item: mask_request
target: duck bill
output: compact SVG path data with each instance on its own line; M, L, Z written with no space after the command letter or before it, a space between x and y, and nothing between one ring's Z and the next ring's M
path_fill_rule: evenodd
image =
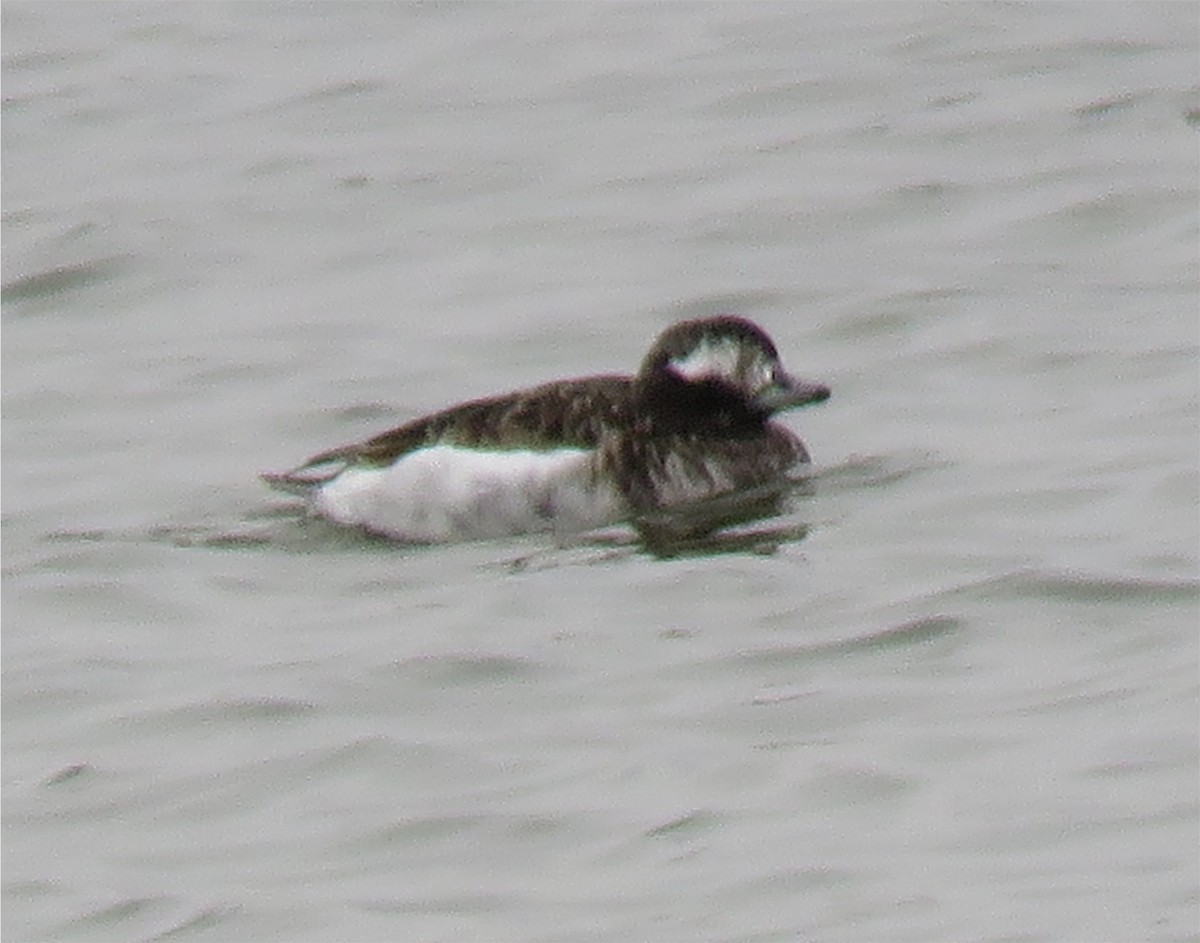
M827 386L814 382L795 378L785 374L780 374L772 385L756 395L755 401L759 408L768 413L772 413L824 401L830 397L831 391Z

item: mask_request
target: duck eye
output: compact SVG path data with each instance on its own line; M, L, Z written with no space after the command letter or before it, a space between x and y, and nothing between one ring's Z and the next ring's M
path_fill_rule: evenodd
M748 366L746 370L746 386L755 394L783 385L785 376L779 365L759 355Z

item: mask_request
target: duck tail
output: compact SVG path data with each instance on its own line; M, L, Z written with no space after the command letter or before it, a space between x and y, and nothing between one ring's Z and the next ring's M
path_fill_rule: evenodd
M308 498L316 490L334 479L353 462L353 455L344 450L335 450L314 457L302 465L288 471L276 473L270 472L260 474L260 479L272 489L281 492Z

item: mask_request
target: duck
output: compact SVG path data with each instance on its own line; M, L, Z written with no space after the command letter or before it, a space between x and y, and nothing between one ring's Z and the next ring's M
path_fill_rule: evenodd
M406 543L425 544L500 538L542 532L571 536L626 522L648 537L669 530L696 537L727 524L727 510L672 519L672 511L748 494L758 516L772 512L811 457L802 439L772 417L783 411L828 400L828 386L794 377L785 370L774 342L760 326L741 316L720 315L679 321L655 338L635 375L610 374L549 382L523 390L471 400L411 421L360 442L323 451L288 471L260 475L270 488L303 498L311 512L331 522Z

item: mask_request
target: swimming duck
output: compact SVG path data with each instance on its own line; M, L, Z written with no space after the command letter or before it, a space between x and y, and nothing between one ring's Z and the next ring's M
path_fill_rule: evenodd
M571 535L627 520L646 532L670 510L741 492L764 495L770 504L786 491L798 467L811 460L802 440L771 418L778 412L829 398L827 386L794 378L784 370L774 343L762 328L742 317L725 315L678 322L658 335L635 376L609 375L555 381L521 391L469 401L420 418L358 443L321 452L292 470L260 476L273 489L301 495L321 517L406 542L428 543L501 537L540 531ZM684 526L694 532L711 531L724 521L702 517Z

